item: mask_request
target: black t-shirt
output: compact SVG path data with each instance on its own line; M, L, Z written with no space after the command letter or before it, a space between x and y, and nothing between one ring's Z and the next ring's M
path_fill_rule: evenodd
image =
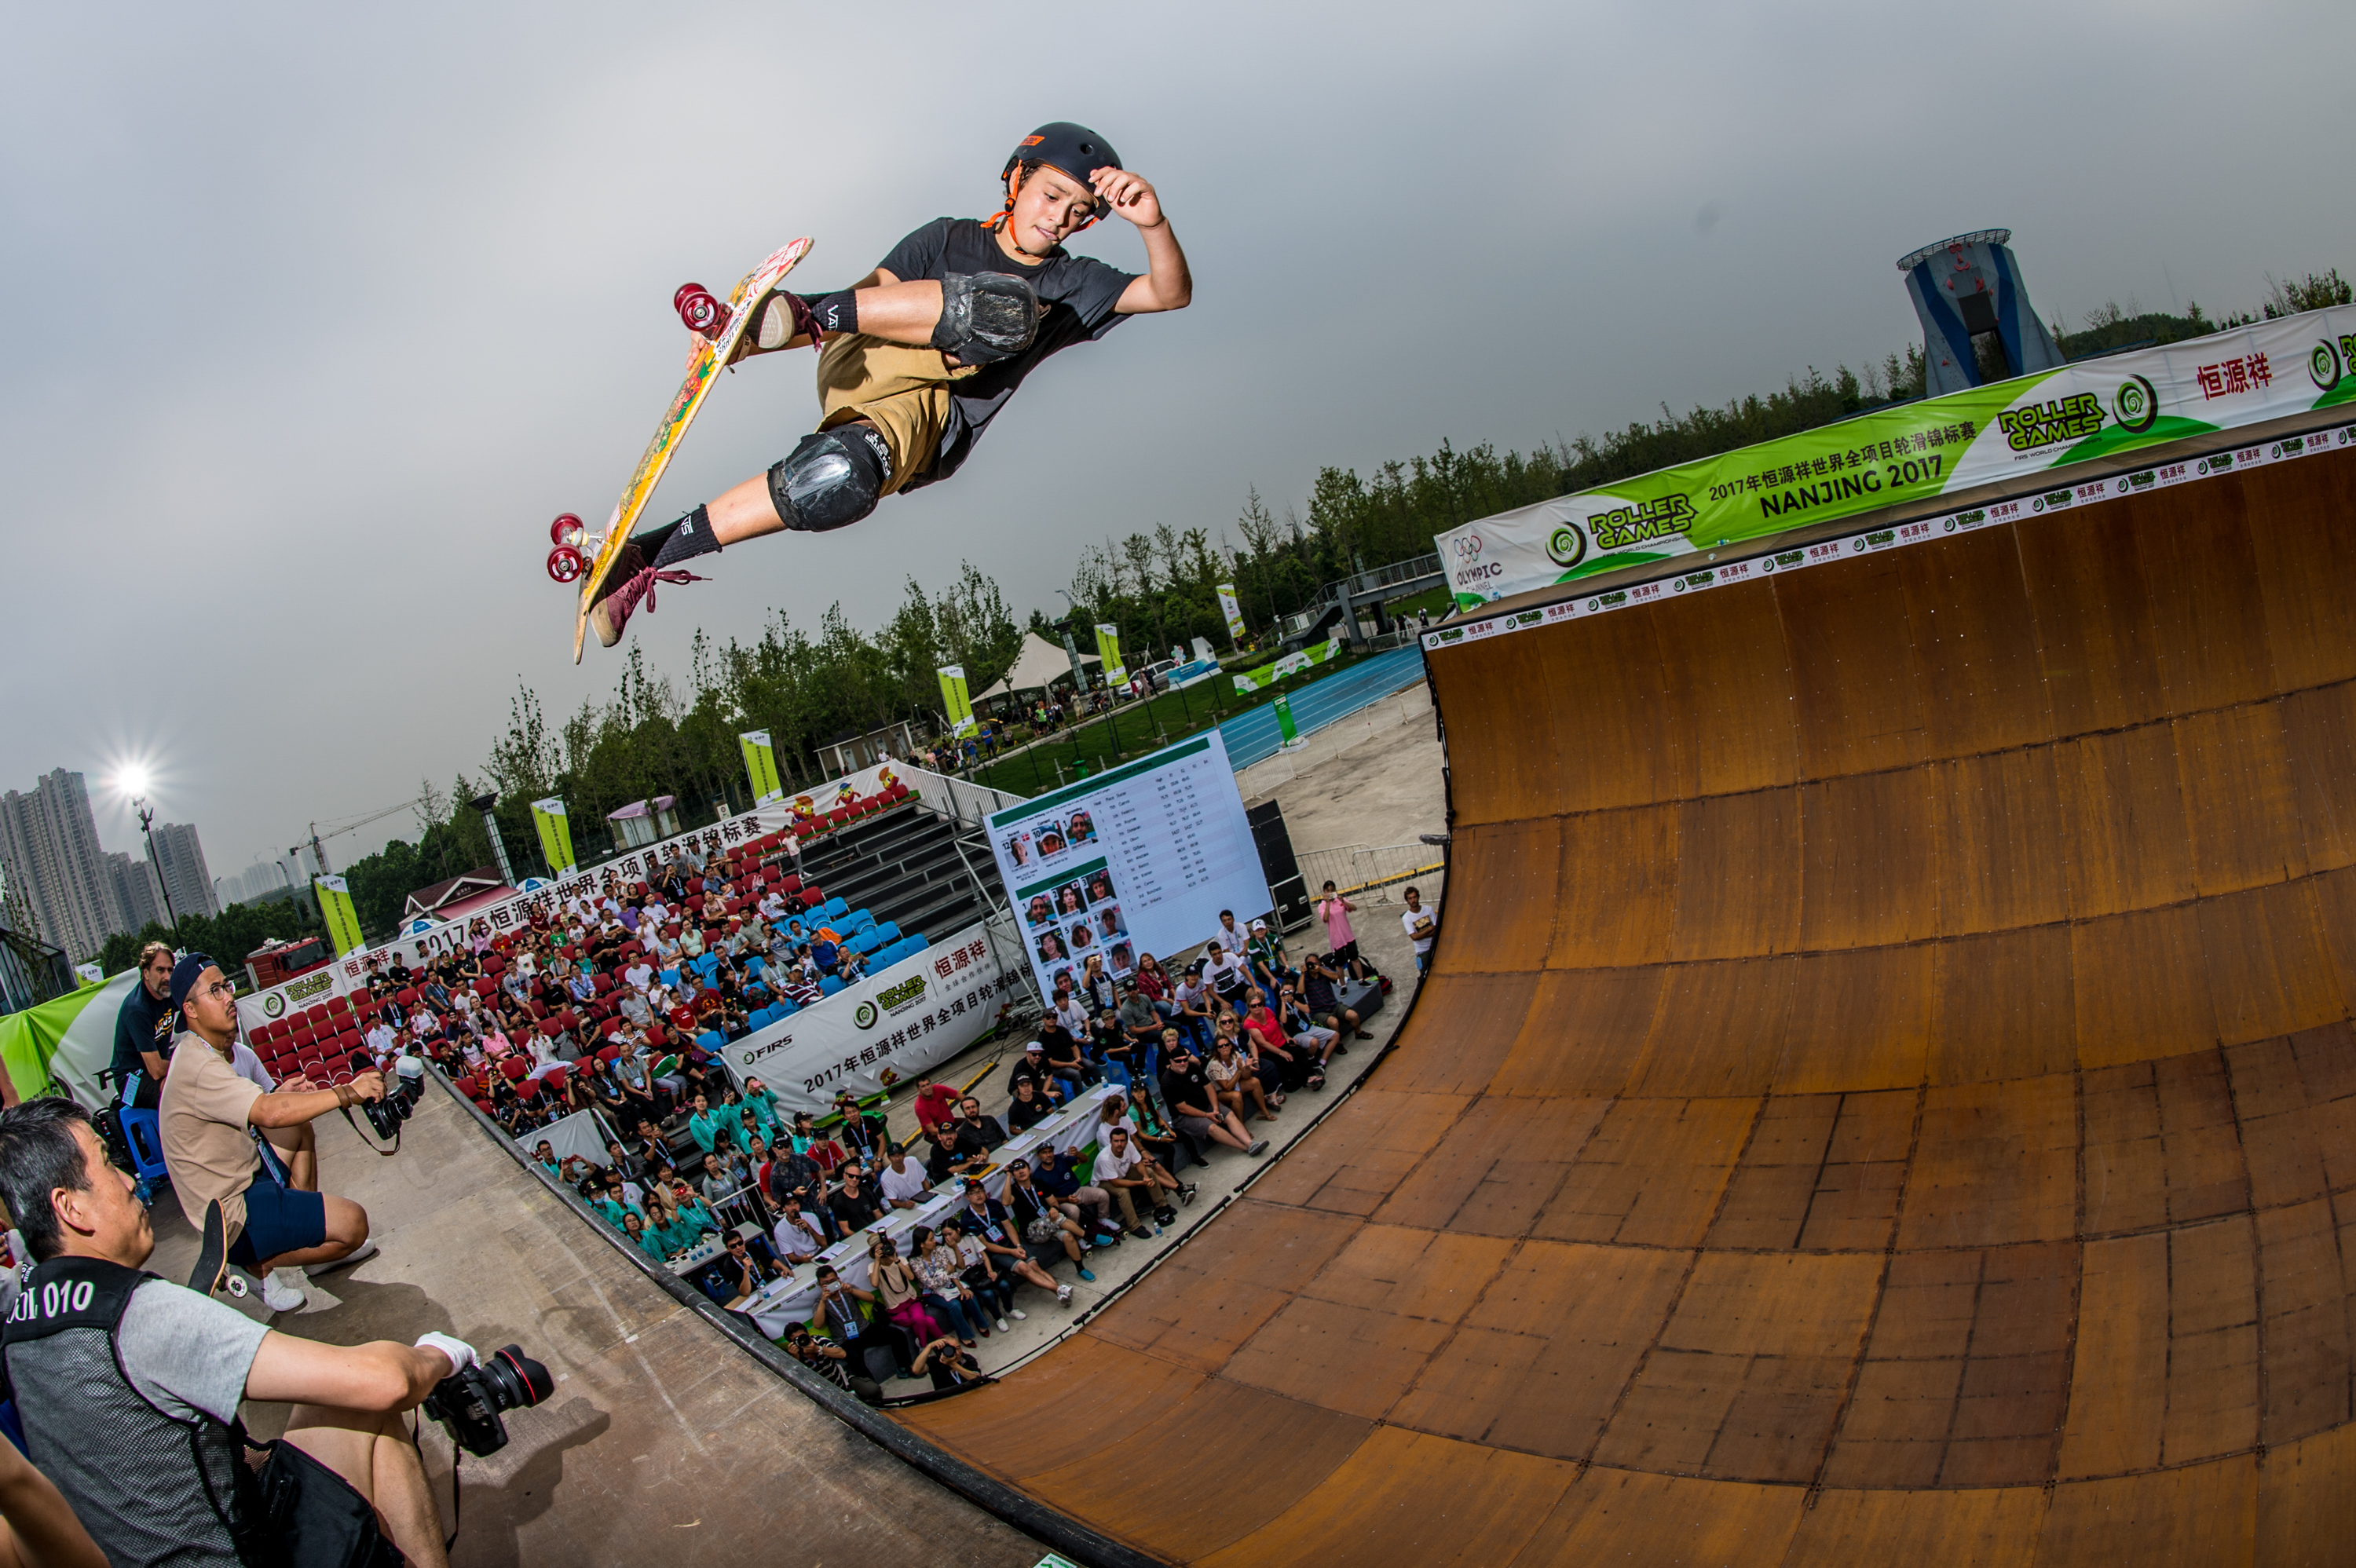
M151 997L143 983L135 979L118 1013L112 1061L114 1090L119 1093L130 1072L145 1071L141 1052L150 1051L168 1060L171 1033L168 1021L172 1016L167 1001Z
M846 1232L861 1229L881 1218L882 1209L874 1192L863 1184L855 1196L845 1190L838 1190L828 1200L830 1211Z
M959 1122L958 1126L958 1145L960 1152L969 1158L974 1155L993 1150L1007 1141L1007 1134L995 1116L983 1115L976 1122Z
M1188 1070L1182 1070L1174 1066L1165 1069L1161 1076L1162 1095L1173 1115L1200 1115L1204 1109L1216 1110L1215 1101L1208 1086L1207 1074L1197 1065Z
M1007 1122L1017 1131L1027 1131L1051 1115L1055 1108L1045 1097L1035 1094L1027 1101L1018 1096L1009 1104Z
M1060 250L1038 266L1027 266L1007 256L993 232L973 219L943 217L904 237L877 265L902 281L939 280L947 273L1002 272L1024 277L1048 309L1029 348L949 384L951 410L933 465L908 484L908 490L948 477L965 461L982 432L1034 367L1067 347L1101 338L1123 319L1114 308L1133 277L1099 261Z

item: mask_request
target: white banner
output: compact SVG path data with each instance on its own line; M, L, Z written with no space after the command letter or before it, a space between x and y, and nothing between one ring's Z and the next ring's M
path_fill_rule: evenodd
M862 1097L885 1089L956 1055L990 1029L1023 977L1001 961L982 923L978 923L906 959L722 1049L725 1061L740 1081L757 1076L787 1109L822 1112L844 1088Z
M2204 337L2072 364L1980 388L1869 411L1842 421L1495 515L1435 537L1459 608L1470 611L1495 599L1621 569L1770 540L1791 530L2049 471L2056 491L2084 482L2068 472L2075 464L2115 460L2137 449L2254 425L2356 400L2356 307L2342 306L2246 325Z

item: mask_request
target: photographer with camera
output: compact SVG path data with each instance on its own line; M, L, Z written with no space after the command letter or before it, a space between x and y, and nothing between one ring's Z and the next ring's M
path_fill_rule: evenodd
M161 1150L185 1213L202 1230L211 1207L219 1205L228 1259L260 1279L263 1303L274 1313L301 1307L305 1294L272 1276L278 1267L341 1264L371 1255L368 1215L356 1202L317 1191L316 1136L309 1125L317 1116L383 1096L382 1077L370 1069L344 1085L319 1088L297 1073L266 1093L231 1066L237 1025L233 987L209 955L192 953L174 965L167 1001L187 1033L179 1040L160 1102Z
M0 1359L31 1453L112 1562L230 1568L245 1562L390 1563L395 1547L410 1563L445 1564L444 1537L403 1412L433 1400L471 1413L485 1377L470 1347L448 1335L427 1333L412 1348L385 1340L345 1349L289 1337L192 1290L139 1273L155 1244L149 1212L134 1197L133 1178L111 1164L86 1113L68 1099L45 1097L0 1112L0 1193L37 1263L0 1337ZM293 1404L282 1442L250 1445L238 1413L246 1398ZM247 1445L269 1451L258 1474L243 1457Z

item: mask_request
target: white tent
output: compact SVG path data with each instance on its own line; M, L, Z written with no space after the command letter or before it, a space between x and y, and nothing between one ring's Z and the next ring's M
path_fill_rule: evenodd
M979 695L977 700L1008 696L1020 691L1044 689L1056 679L1068 679L1072 667L1066 650L1034 633L1025 633L1020 656L1003 679ZM1083 653L1081 657L1084 664L1094 665L1099 662L1095 656Z

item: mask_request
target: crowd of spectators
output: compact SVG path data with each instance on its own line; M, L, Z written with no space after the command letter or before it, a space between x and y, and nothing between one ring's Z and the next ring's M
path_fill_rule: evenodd
M533 907L525 924L498 937L478 919L455 946L371 956L351 1004L365 1026L364 1051L381 1067L410 1054L430 1059L511 1135L519 1137L575 1110L597 1107L617 1126L674 1125L701 1096L707 1110L731 1092L717 1048L861 976L865 963L857 944L827 920L824 897L792 870L791 840L760 840L731 858L705 857L691 841L682 842L646 881L626 885L616 876L559 905Z

